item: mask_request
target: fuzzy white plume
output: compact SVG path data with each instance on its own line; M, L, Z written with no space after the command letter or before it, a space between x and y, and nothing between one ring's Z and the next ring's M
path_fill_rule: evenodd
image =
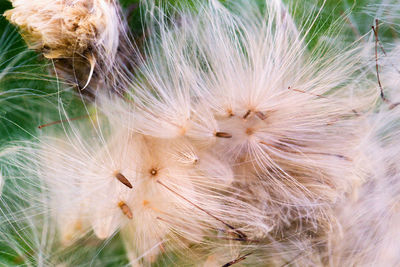
M334 205L362 183L364 177L358 166L365 160L360 147L363 137L368 131L364 115L372 109L379 93L366 77L368 70L363 70L365 47L353 45L346 50L328 47L326 43L320 43L312 51L308 51L306 39L312 24L296 28L289 11L278 1L267 2L265 14L252 4L243 1L236 3L230 11L216 1L212 1L208 4L199 6L196 14L181 13L178 21L167 21L155 8L151 15L157 36L149 42L146 60L141 67L141 74L133 85L131 97L135 102L134 110L138 123L136 131L161 138L184 138L231 164L234 175L233 187L244 189L251 197L245 200L259 210L258 219L254 218L242 222L249 238L274 240L271 246L279 247L280 239L293 243L293 251L283 256L282 262L287 261L299 254L299 248L308 243L301 250L312 247L313 239L318 240L335 222ZM274 256L275 264L281 261ZM313 237L307 238L312 231Z

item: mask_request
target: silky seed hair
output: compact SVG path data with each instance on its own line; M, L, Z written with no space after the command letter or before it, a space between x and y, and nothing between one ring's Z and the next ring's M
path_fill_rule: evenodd
M363 146L367 153L371 157L369 171L366 176L366 181L354 195L338 205L336 213L339 223L328 235L330 246L329 262L333 266L350 265L357 266L364 266L382 264L388 266L395 266L399 260L398 252L400 248L397 241L399 234L397 227L400 219L398 206L399 200L399 168L398 164L399 152L398 143L399 110L382 107L378 113L371 117L371 126L374 130L366 140L367 144Z
M215 0L198 8L197 13L183 12L177 21L169 21L154 7L150 16L158 34L148 45L148 54L141 68L142 74L133 85L131 97L135 99L139 132L162 138L185 137L217 157L223 158L232 166L234 177L232 186L243 189L252 197L246 201L258 208L262 224L245 223L249 238L270 238L278 240L287 235L300 239L305 239L304 233L313 232L316 238L323 235L335 221L334 204L357 187L364 180L357 166L364 160L359 147L368 128L365 117L372 109L379 93L366 78L369 73L368 69L363 69L365 45L350 44L345 51L341 46L329 47L325 42L319 43L312 51L307 50L306 37L312 24L298 27L290 16L290 10L278 1L267 2L265 14L249 3L239 2L229 10Z
M134 119L96 113L86 120L69 122L61 125L66 134L57 134L57 137L44 135L38 139L39 144L29 143L19 145L17 155L12 164L24 172L42 193L35 197L45 196L51 207L38 204L37 209L49 213L58 226L56 244L60 244L66 250L88 235L92 238L91 230L98 239L111 238L120 230L130 254L143 265L152 264L163 251L188 251L186 257L191 254L189 247L194 244L206 247L214 243L210 241L205 242L205 238L219 240L215 233L223 230L222 235L229 239L228 231L236 238L245 236L240 230L244 216L258 217L257 210L232 196L241 192L229 187L232 177L232 172L227 164L204 151L199 151L186 140L182 139L164 140L132 132ZM122 107L126 104L116 97L112 102L107 96L101 106L111 114L112 107L106 107L108 103ZM187 156L192 154L195 160L187 161ZM127 128L121 127L123 121ZM246 199L244 191L241 196ZM131 120L131 125L126 124Z
M382 264L388 266L395 266L399 260L398 252L400 248L396 241L399 235L397 227L400 219L398 209L400 187L399 182L399 168L398 160L400 151L398 146L399 134L399 107L389 103L398 103L400 96L398 89L400 74L395 63L400 57L398 43L386 43L380 40L378 44L379 57L378 61L381 79L381 85L387 101L382 101L377 110L370 118L371 130L362 147L371 158L367 171L368 178L357 193L345 203L337 207L337 216L340 221L339 228L334 228L329 236L331 248L330 262L334 265L358 265L362 266ZM398 10L394 8L390 11L385 10L384 15L377 13L377 17L382 18L385 23L389 23ZM381 27L394 26L381 24ZM382 6L383 9L393 6ZM376 32L372 33L376 36Z

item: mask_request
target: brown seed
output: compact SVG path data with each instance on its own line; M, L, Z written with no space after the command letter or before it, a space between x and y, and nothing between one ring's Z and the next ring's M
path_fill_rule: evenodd
M129 219L133 219L133 215L131 210L127 204L125 202L121 201L118 204L118 205L122 211L124 215L126 215Z
M157 169L153 168L150 170L150 174L153 176L156 176L158 172Z
M243 117L243 119L245 119L250 115L252 111L250 110L249 109Z
M121 183L130 188L133 188L132 184L129 181L124 175L119 172L118 171L115 175L115 176Z
M259 111L258 111L255 113L258 118L262 120L265 120L267 117L265 114Z
M224 132L216 132L215 135L216 137L223 138L232 138L232 135L228 133Z

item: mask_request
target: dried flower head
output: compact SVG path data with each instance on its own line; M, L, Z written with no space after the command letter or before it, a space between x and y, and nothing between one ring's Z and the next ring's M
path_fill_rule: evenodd
M65 58L72 57L76 54L84 55L102 45L104 50L109 55L114 55L118 45L119 34L116 9L113 2L100 0L78 1L26 1L16 0L11 2L13 3L14 9L7 11L4 15L13 23L20 27L22 33L30 48L42 51L45 57L53 59L56 58Z
M122 67L117 64L123 64L127 61L122 62L127 44L126 25L121 19L119 4L112 0L42 0L38 1L12 0L14 9L5 12L6 18L12 23L19 27L22 35L30 48L41 52L46 58L55 60L55 67L61 77L72 83L82 90L89 86L93 90L103 86L102 90L116 90L116 83L121 84L122 80L116 82L117 77L112 77Z

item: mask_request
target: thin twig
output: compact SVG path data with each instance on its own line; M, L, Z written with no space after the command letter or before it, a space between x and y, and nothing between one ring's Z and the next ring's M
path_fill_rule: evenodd
M244 255L229 262L223 265L222 267L228 267L238 263L244 260L250 255L253 253L248 253Z
M42 128L58 124L63 123L74 121L86 118L88 118L92 115L89 114L87 115L85 115L69 119L60 120L45 124L38 126L39 129L43 129Z
M386 102L387 102L387 100L384 94L383 89L380 78L379 72L378 53L378 29L379 31L378 24L378 19L375 20L376 26L371 26L374 33L375 39L375 58L376 74L378 83L380 90L380 95L383 101Z
M379 25L379 21L377 18L375 21L375 27L373 26L371 26L374 33L375 39L375 55L376 71L377 79L380 90L380 95L383 101L389 105L389 109L392 109L399 105L400 105L400 102L396 103L393 103L389 100L388 100L384 94L383 89L381 82L379 73L378 54L378 46L379 40L378 35ZM381 44L381 49L385 56L386 56L386 53Z

